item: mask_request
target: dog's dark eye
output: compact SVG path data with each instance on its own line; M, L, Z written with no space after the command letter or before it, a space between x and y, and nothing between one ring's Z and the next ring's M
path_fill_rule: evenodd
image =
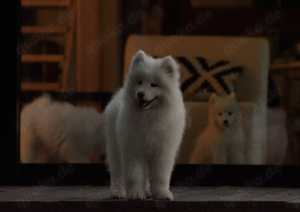
M157 87L157 84L151 83L151 87Z
M142 81L139 81L138 84L141 85L142 83Z
M232 112L228 112L228 115L232 115Z
M219 116L222 116L222 113L219 113Z

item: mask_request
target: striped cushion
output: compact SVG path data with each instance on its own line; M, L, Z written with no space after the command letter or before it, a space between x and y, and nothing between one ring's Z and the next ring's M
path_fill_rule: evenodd
M182 72L181 81L181 88L185 101L207 101L211 93L215 92L220 95L228 94L231 92L235 92L235 84L243 69L241 65L234 64L228 61L220 60L210 60L200 57L179 57L174 57L177 62L180 66L181 74Z

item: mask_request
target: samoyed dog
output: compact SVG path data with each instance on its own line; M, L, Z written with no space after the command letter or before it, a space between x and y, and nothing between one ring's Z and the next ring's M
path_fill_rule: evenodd
M243 164L245 160L243 155L245 138L242 124L238 120L240 113L239 107L235 99L235 95L233 92L229 95L225 96L219 96L214 93L210 96L209 101L209 116L208 125L202 134L198 137L196 146L190 159L190 163L195 164Z
M159 59L155 59L140 50L133 56L128 74L125 80L124 87L117 92L105 109L106 126L107 146L107 162L111 178L110 198L144 199L149 196L155 199L173 200L173 196L169 189L170 179L177 153L183 136L185 124L185 109L179 81L180 76L179 67L171 56Z
M65 102L60 102L52 100L48 94L45 94L24 107L21 112L20 132L21 162L24 163L60 163L64 162L71 163L89 163L90 157L94 154L100 155L105 146L104 123L104 116L94 109L90 108L82 108L76 107L69 103Z

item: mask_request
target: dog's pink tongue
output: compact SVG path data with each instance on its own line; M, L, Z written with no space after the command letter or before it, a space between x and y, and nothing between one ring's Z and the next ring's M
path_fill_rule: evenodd
M139 108L142 109L146 107L147 103L147 101L145 101L141 100L139 103Z

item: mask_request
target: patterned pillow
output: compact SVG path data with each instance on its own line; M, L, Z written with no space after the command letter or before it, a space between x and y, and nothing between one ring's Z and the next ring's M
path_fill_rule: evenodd
M235 91L235 85L237 80L243 69L242 66L232 63L228 61L220 60L208 60L204 58L200 57L174 57L177 61L180 66L180 69L182 73L181 80L181 88L185 101L207 101L211 93L215 92L220 95L228 94L233 91Z

